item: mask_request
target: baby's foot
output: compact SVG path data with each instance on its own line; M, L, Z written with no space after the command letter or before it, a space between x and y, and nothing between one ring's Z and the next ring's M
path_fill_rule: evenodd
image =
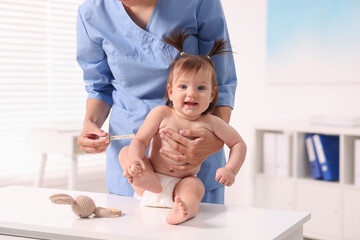
M155 172L151 171L145 171L143 174L131 176L129 174L128 181L129 183L139 188L141 188L145 190L147 190L154 193L161 193L163 189L158 176Z
M173 207L167 217L166 220L168 224L178 224L183 222L191 218L192 216L189 215L188 209L186 205L181 199L178 195L176 198L175 196L175 201Z
M137 165L130 165L128 169L128 173L130 177L141 176L144 174L144 171L140 164L135 164Z

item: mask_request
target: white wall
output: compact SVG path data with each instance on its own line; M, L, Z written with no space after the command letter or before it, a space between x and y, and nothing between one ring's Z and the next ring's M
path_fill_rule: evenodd
M239 0L235 1L223 0L222 2L227 20L232 45L234 52L238 81L235 108L232 114L231 125L235 127L244 138L248 146L247 158L237 178L235 185L227 189L226 198L226 203L239 203L251 205L253 198L253 184L252 175L254 150L253 127L255 123L272 122L280 123L284 122L301 121L308 122L311 116L320 114L331 115L360 116L360 84L298 84L294 85L278 84L268 84L266 77L266 28L267 0Z

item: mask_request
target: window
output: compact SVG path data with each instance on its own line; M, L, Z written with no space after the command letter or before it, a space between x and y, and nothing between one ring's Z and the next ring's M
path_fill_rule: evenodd
M82 71L76 61L76 20L77 8L83 1L73 0L0 0L0 130L1 134L0 143L1 148L0 155L0 173L1 179L12 171L20 171L24 173L37 167L37 158L30 156L26 153L26 133L29 129L47 126L51 127L62 122L81 122L85 112L86 93L82 79Z

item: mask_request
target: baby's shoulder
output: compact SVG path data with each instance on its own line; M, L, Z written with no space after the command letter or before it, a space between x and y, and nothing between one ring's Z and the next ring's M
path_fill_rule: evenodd
M171 114L171 112L172 112L170 107L169 106L161 105L162 106L158 106L152 109L151 111L152 113L166 115Z
M170 109L170 107L165 105L160 105L155 107L151 110L154 111L169 111Z
M220 120L222 119L214 115L210 114L205 114L207 115L203 115L201 118L201 121L204 121L210 123L212 122L217 121L220 119Z
M204 122L210 126L212 127L210 128L216 128L221 126L225 123L227 123L224 120L217 116L211 114L207 114L203 116L202 117L201 122Z

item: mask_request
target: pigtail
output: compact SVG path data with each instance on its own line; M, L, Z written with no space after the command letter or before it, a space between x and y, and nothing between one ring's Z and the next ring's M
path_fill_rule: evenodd
M181 53L183 53L183 45L186 39L192 34L188 33L185 32L187 32L187 28L186 30L178 31L179 32L174 32L170 34L170 37L165 37L164 40L167 43L173 46Z
M228 42L224 39L218 39L214 41L214 45L209 54L208 55L209 60L212 56L217 55L221 55L229 53L233 52L232 51L228 49Z

